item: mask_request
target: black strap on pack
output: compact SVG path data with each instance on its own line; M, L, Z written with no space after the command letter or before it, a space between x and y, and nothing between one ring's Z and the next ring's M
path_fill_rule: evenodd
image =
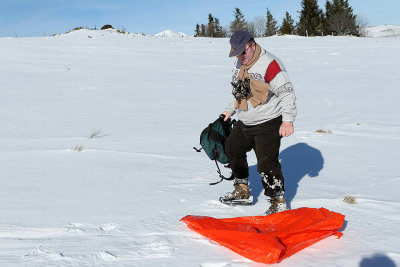
M223 175L222 174L217 161L218 160L214 159L215 162L217 167L217 172L219 176L221 179L220 181L212 183L209 184L211 185L215 185L223 181L224 180L233 180L234 178L233 174L229 177L228 178ZM195 147L192 148L195 150L197 151L195 152L201 152L202 148L199 149ZM230 168L230 165L228 164L223 166L226 168Z
M223 181L224 180L233 180L234 178L233 174L228 178L222 175L222 174L219 167L217 160L214 160L216 164L217 168L217 174L218 172L219 176L221 179L220 181L212 183L209 183L209 185L215 185ZM229 163L228 165L224 165L224 167L229 168Z

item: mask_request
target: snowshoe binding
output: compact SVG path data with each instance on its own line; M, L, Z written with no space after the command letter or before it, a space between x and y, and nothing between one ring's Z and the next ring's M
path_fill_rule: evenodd
M251 205L253 202L253 197L251 196L250 189L248 184L247 179L235 179L234 186L235 187L234 191L225 195L220 197L219 201L224 204L233 206L238 205Z
M265 212L265 215L268 215L276 213L287 210L288 209L286 201L284 195L284 193L280 193L274 197L272 197L269 199L270 205L269 209Z

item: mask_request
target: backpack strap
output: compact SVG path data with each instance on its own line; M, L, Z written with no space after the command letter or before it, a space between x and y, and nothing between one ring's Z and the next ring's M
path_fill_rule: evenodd
M199 149L195 147L192 148L195 150L197 151L195 152L201 152L202 148L202 147Z
M220 181L212 183L209 184L211 185L215 185L223 181L224 180L233 180L234 178L233 174L228 178L222 175L222 174L219 167L217 160L214 160L216 164L218 171L217 169L217 174L218 172L219 176L221 179Z

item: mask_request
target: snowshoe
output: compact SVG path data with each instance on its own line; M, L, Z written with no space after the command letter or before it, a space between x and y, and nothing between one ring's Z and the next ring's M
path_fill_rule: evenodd
M238 206L236 205L247 206L252 205L253 201L253 196L248 197L250 198L244 199L235 199L230 196L231 193L228 194L220 197L219 201L224 204L232 206Z
M268 215L276 213L287 210L287 204L284 195L284 193L282 193L278 195L269 199L270 205L269 209L265 212L265 215Z
M251 205L253 202L253 197L251 196L250 189L248 183L238 183L236 179L234 185L235 188L233 192L220 197L220 202L224 204L231 205Z

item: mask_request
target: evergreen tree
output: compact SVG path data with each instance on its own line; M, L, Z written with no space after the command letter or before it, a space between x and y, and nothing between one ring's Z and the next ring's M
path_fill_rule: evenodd
M288 12L286 12L285 18L283 20L282 24L280 28L280 33L283 34L293 34L295 29L294 25L294 21Z
M345 35L350 34L359 36L360 34L356 21L356 15L353 14L353 9L349 5L348 0L335 0L331 1L327 0L325 7L326 11L325 13L326 21L324 27L325 31L329 34L340 35Z
M235 10L234 14L235 20L230 23L230 30L231 34L239 30L248 30L248 27L246 22L244 18L244 16L241 12L239 8L235 8Z
M206 26L203 24L201 24L201 28L200 35L202 37L206 37Z
M214 23L214 19L211 13L209 13L208 18L207 33L207 37L215 37L215 30Z
M273 16L269 9L267 9L267 15L266 26L266 30L264 35L266 36L270 36L275 35L278 29L277 24L277 22Z
M323 27L324 15L322 11L318 5L317 0L302 0L301 4L302 8L300 12L300 17L299 21L297 25L297 31L299 35L308 36L319 35L323 34Z
M213 37L220 37L218 38L226 37L227 35L226 30L220 25L219 20L218 18L214 18L214 24L215 36Z
M199 24L196 24L195 34L194 37L200 37L201 35L200 28Z
M226 37L227 35L226 30L220 25L219 20L218 18L213 17L211 13L209 13L208 18L208 23L207 25L201 24L200 27L197 23L195 33L195 37Z

